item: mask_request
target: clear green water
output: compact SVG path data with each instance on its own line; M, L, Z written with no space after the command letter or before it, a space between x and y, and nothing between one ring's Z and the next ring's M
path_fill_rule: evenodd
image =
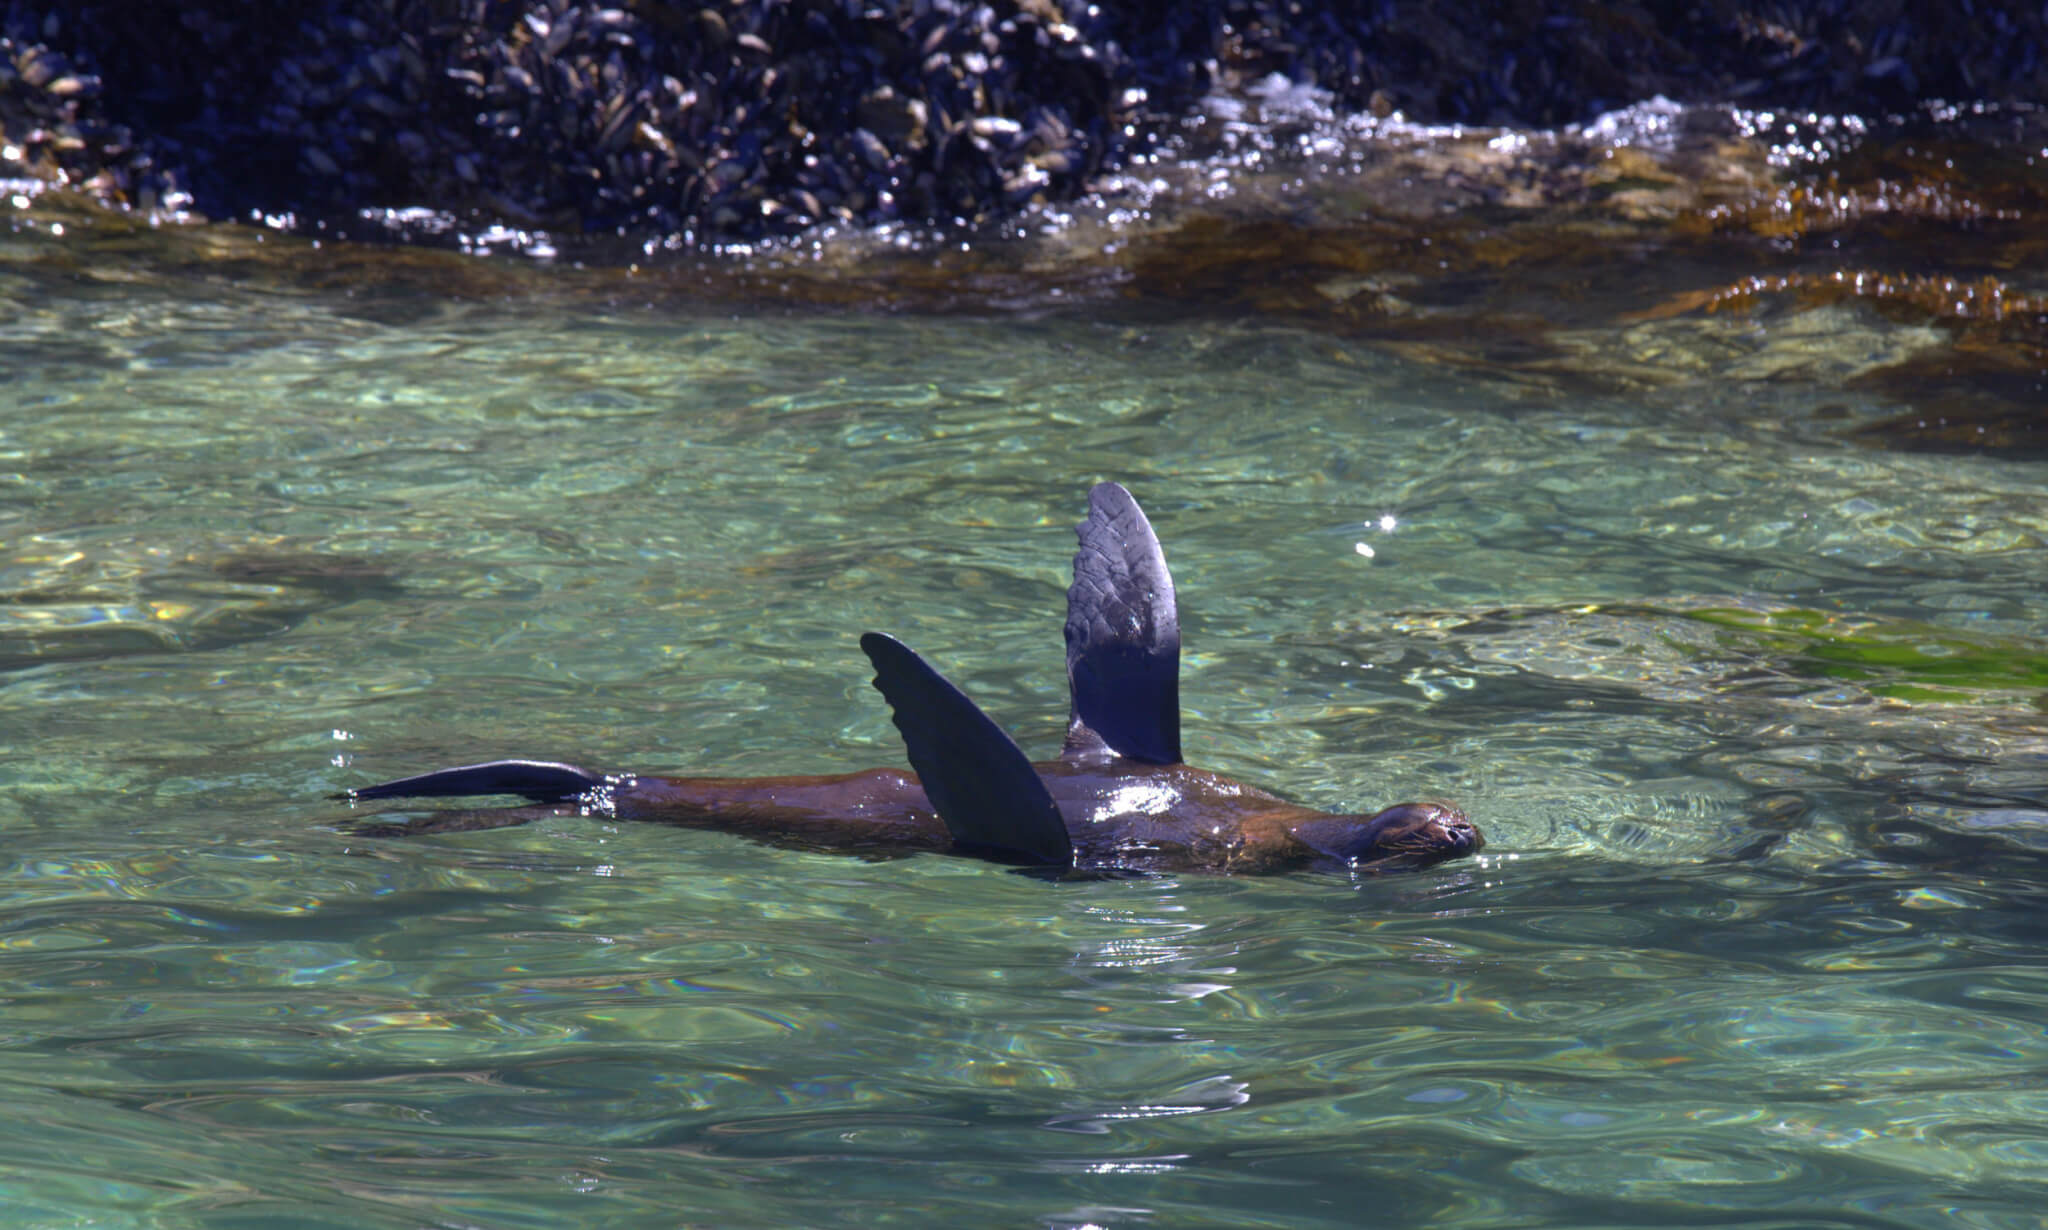
M7 1226L2035 1226L2048 1193L2048 718L2048 465L1877 452L1843 442L1840 390L1715 371L1628 399L1563 398L1281 328L1106 323L1087 314L977 319L423 301L369 287L284 294L198 276L133 284L12 271L0 333L0 1201ZM1428 796L1459 800L1490 837L1485 856L1402 878L1154 879L1050 886L960 859L860 863L704 833L576 820L399 843L353 839L328 791L447 763L517 753L650 771L795 772L898 763L899 750L853 638L868 627L902 634L1038 751L1054 746L1064 712L1058 625L1073 524L1091 481L1128 483L1159 526L1182 589L1189 758L1339 811Z

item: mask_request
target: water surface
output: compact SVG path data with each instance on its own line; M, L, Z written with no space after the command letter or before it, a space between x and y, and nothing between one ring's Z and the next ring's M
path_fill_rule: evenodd
M1258 320L1135 320L1129 312L897 315L637 303L628 295L439 298L361 278L292 289L205 272L125 282L13 263L0 337L8 410L0 420L0 1188L15 1225L666 1226L2035 1225L2048 1176L2048 965L2039 957L2048 892L2048 465L1876 451L1848 429L1895 410L1829 374L1916 328L1844 307L1696 355L1686 379L1604 394L1485 377L1410 353ZM468 759L533 754L648 772L801 773L901 761L855 636L878 627L927 653L1036 753L1056 747L1065 711L1059 627L1072 535L1090 482L1123 480L1151 511L1181 587L1188 757L1335 811L1449 797L1486 830L1485 855L1405 877L1172 878L1050 886L964 859L858 862L705 833L565 817L518 829L383 842L354 837L332 790ZM1743 366L1773 346L1809 357L1797 379Z

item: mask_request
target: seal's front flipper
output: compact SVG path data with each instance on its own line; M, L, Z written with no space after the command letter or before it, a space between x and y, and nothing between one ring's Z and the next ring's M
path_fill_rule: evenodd
M517 795L539 803L571 802L606 783L604 778L571 765L523 760L505 760L447 769L347 791L332 797L347 801L416 797L453 797L504 794Z
M1152 763L1171 764L1181 762L1177 681L1180 644L1174 588L1162 550L1146 516L1130 493L1114 482L1104 482L1090 490L1088 518L1076 528L1079 542L1064 629L1071 700L1069 732L1062 758L1087 759L1109 753Z
M1004 860L1063 867L1073 864L1073 849L1061 812L1024 753L1006 733L957 688L900 641L872 631L861 636L860 644L876 670L874 686L886 697L924 791L958 846Z

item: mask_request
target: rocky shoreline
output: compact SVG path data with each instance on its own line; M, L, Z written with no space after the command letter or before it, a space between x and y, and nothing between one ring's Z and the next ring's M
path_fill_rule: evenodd
M1101 178L1171 143L1205 96L1274 74L1324 90L1341 107L1426 121L1541 126L1577 121L1652 96L1863 115L1909 113L1930 99L2020 101L2048 96L2048 10L1831 0L1655 6L1558 0L1449 4L1413 0L1307 5L1280 0L998 0L901 0L893 5L846 0L325 0L290 6L211 0L140 6L121 0L9 0L0 29L0 176L64 185L113 204L322 231L402 208L551 231L698 246L800 233L822 223L971 227L1088 193ZM404 215L389 215L383 237L411 237Z

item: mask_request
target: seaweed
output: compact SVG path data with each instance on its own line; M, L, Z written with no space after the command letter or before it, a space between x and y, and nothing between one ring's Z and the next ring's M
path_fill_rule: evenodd
M1736 632L1782 658L1786 669L1798 675L1853 682L1875 696L1912 703L1976 703L1988 699L1987 693L2033 692L2037 707L2048 708L2048 644L2024 639L1966 635L1953 629L1911 620L1794 608L1763 611L1738 607L1705 607L1672 612L1677 616Z

